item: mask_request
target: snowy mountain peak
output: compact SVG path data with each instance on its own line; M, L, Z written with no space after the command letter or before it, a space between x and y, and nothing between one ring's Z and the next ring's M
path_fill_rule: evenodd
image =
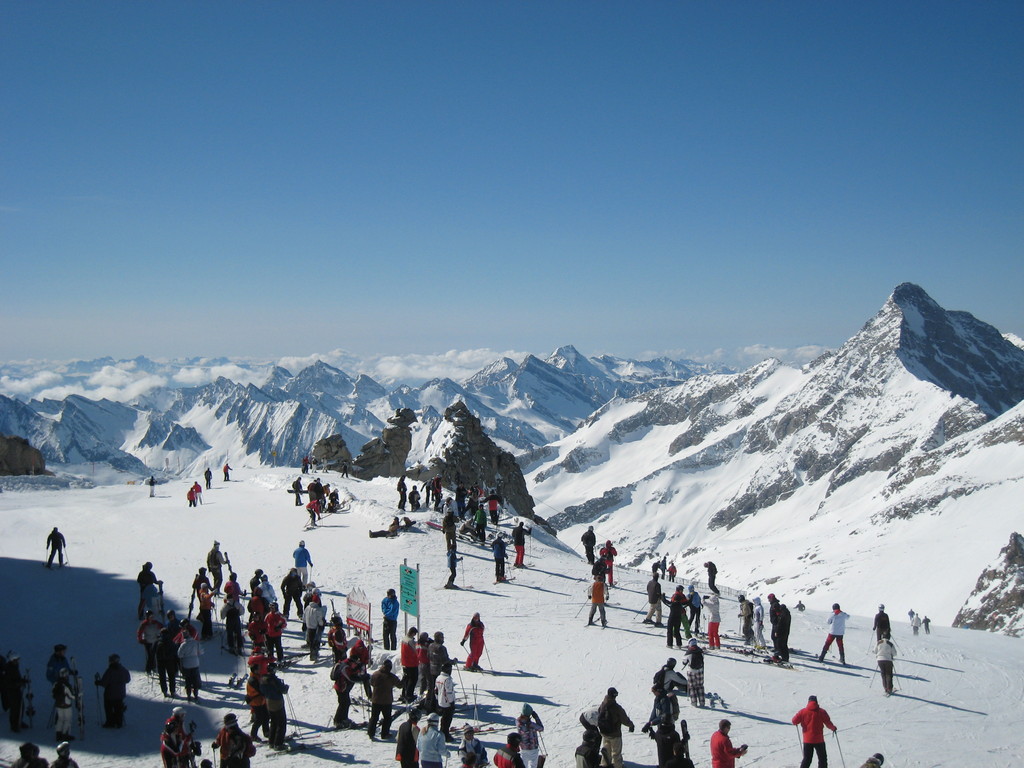
M897 356L911 373L952 393L973 401L991 416L1000 414L1024 399L1024 351L1005 338L996 328L977 319L970 313L944 310L919 286L904 282L896 288L880 315L896 310L901 316Z

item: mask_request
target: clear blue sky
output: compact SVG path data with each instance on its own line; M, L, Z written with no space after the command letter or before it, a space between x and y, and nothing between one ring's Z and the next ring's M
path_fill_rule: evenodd
M6 2L0 13L0 359L204 355L283 355L330 349L398 353L482 347L543 352L570 342L586 353L640 354L645 351L841 343L875 312L899 281L919 282L944 307L967 310L1002 329L1024 335L1024 5L1019 2L403 2Z

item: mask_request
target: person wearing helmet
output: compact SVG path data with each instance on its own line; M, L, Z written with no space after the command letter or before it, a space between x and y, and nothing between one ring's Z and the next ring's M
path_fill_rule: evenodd
M171 715L165 722L164 730L161 736L161 756L164 768L176 768L190 757L190 747L189 738L184 727L185 710L181 707L174 707Z
M888 614L886 613L884 604L879 604L878 611L874 618L873 629L876 633L876 643L881 642L883 637L891 638L891 623Z
M19 747L20 758L12 764L12 768L47 768L48 764L46 760L40 757L40 750L38 746L30 742L26 742Z
M496 768L525 768L521 753L522 738L518 732L510 732L507 736L505 745L497 749L494 756L494 764Z
M846 666L844 644L843 637L845 633L845 628L846 622L849 618L849 614L842 611L838 603L834 603L832 607L833 612L828 619L830 630L823 648L818 658L818 662L823 662L825 656L834 640L840 653L840 661L843 666Z
M861 768L881 768L884 763L884 756L880 753L876 753L865 761Z
M67 668L61 668L58 672L58 678L52 688L52 694L54 701L54 721L56 736L56 741L70 741L74 739L71 733L73 718L73 707L75 700L75 691Z
M78 768L77 762L71 758L70 744L67 741L59 743L56 749L58 757L50 764L51 768Z
M308 570L313 564L310 554L305 545L305 541L301 540L298 546L293 552L294 566L303 585L308 582Z
M697 707L705 707L704 676L704 655L695 638L690 638L685 653L686 658L683 665L687 667L687 685L692 706Z

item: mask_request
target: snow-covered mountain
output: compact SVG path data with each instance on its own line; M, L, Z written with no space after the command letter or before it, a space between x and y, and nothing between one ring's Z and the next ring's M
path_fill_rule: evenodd
M1013 498L1024 490L1024 453L1019 409L1024 393L1024 353L990 326L965 313L944 311L916 285L900 284L880 312L841 348L798 371L769 360L739 374L697 377L681 385L617 399L602 407L577 431L542 449L527 478L541 511L574 542L585 524L600 523L628 562L639 563L664 552L692 566L713 559L732 582L752 588L786 584L806 571L845 602L869 612L873 587L891 583L909 603L929 579L944 579L949 585L949 603L932 609L932 615L951 622L982 569L1018 524ZM907 575L901 563L901 548L933 546L932 564ZM837 537L857 544L833 547Z
M8 434L23 435L40 448L48 461L58 465L104 462L125 471L187 473L228 460L239 465L297 464L319 438L340 433L353 452L381 432L388 417L400 408L410 408L418 414L410 461L428 463L441 447L435 432L442 424L442 412L456 402L465 402L499 446L514 452L528 451L571 432L578 423L617 392L635 393L661 385L668 378L675 384L702 368L684 361L627 361L606 357L590 361L569 345L556 350L546 362L530 355L520 363L501 358L461 383L449 378L437 378L418 384L387 388L366 374L351 375L320 360L293 373L275 364L236 363L227 359L157 362L141 357L125 362L106 358L90 362L78 361L38 371L26 365L0 366L0 380L8 390L24 393L21 400L0 395L0 427ZM63 390L110 394L110 398L70 394L62 398L27 399L33 391L59 392ZM186 386L216 371L224 372L208 383ZM115 391L131 395L112 400Z

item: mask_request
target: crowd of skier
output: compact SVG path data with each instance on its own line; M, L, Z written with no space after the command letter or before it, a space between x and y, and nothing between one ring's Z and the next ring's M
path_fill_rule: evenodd
M215 613L223 623L222 650L240 657L245 673L232 676L228 685L243 688L251 719L247 731L230 712L211 745L223 768L246 768L260 743L275 751L288 751L289 687L277 674L303 655L316 663L323 647L332 655L329 679L337 700L332 728L365 730L370 740L395 738L396 760L402 768L440 768L454 748L463 766L488 765L488 755L474 728L452 729L457 700L453 671L459 663L450 656L443 633L411 629L398 641L399 601L393 588L381 600L383 650L396 652L374 666L369 638L324 605L323 594L309 575L314 561L301 540L277 592L265 570L256 568L245 589L217 540L192 580L188 616L180 619L163 605L163 584L148 561L140 569L137 641L143 648L145 672L168 700L179 699L179 684L187 704L202 702L204 643L214 638ZM684 652L681 666L673 656L653 675L652 709L641 730L657 743L658 768L693 768L687 720L680 717L679 697L689 697L691 707L703 708L716 699L705 691L705 658L722 650L722 605L715 562L705 562L707 590L675 582L678 570L666 556L652 563L643 623L665 629L666 647ZM439 513L450 577L444 587L456 588L459 539L490 548L494 559L496 584L506 581L507 542L500 525L501 493L459 483L448 496L439 476L410 491L404 475L398 482L398 510L431 508ZM76 729L84 736L84 695L81 677L64 644L55 645L45 671L53 703L50 720L58 750L53 766L78 766L69 753ZM622 728L635 729L612 687L601 702L581 714L582 742L574 754L577 768L622 767ZM787 606L768 593L769 641L764 634L766 612L760 597L737 596L740 646L726 649L763 654L765 662L788 666L791 616ZM610 539L599 545L592 525L580 538L590 572L588 626L608 626L605 605L615 584L616 548ZM490 759L497 768L541 768L544 727L539 714L527 703L516 718L515 727ZM35 712L31 681L13 652L1 660L0 693L14 734L31 725ZM160 734L160 754L165 768L194 767L202 749L184 706L175 705ZM97 692L102 691L105 728L124 728L126 691L132 676L114 653L105 672L94 675ZM801 731L804 768L816 757L821 768L827 764L823 729L838 731L814 695L791 720ZM885 695L893 694L895 646L883 604L874 619L875 651ZM296 506L305 492L313 505L311 523L338 506L338 491L316 479L305 485L299 477L292 486ZM459 644L468 652L461 670L479 673L486 648L481 613L472 615ZM749 746L733 747L728 719L711 736L712 767L730 768ZM834 645L845 666L844 633L848 615L835 603L819 663ZM525 568L525 545L532 532L520 519L510 532L515 568ZM47 538L47 568L65 565L67 541L55 527ZM15 765L22 768L48 765L36 746L26 742ZM291 620L300 625L301 649L285 649L283 638ZM395 536L415 523L395 517L390 528L369 535ZM914 634L930 621L910 612ZM404 707L405 719L393 733L396 704ZM190 503L202 503L199 483L189 488ZM882 765L881 754L868 758L865 768ZM353 720L353 704L363 709L365 721Z

